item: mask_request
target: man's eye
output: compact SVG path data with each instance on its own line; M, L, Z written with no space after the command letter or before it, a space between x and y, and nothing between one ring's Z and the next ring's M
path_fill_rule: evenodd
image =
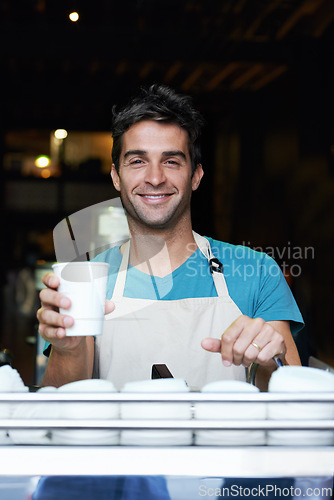
M131 160L130 163L132 165L142 164L143 162L143 160L137 159L133 159L135 160Z
M175 166L179 165L179 162L175 160L167 160L166 163L170 165L175 165Z

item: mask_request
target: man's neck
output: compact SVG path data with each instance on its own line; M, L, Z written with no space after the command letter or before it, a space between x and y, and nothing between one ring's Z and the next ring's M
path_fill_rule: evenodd
M184 263L194 252L197 248L193 235L191 225L189 227L171 231L167 230L159 231L152 231L146 230L144 235L136 232L131 232L130 263L138 269L148 274L160 277L164 277L172 272Z

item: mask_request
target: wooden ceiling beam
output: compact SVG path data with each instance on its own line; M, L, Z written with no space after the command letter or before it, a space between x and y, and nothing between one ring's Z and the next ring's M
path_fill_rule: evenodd
M277 78L282 74L287 71L288 67L284 65L280 65L267 73L262 77L261 77L252 85L252 89L255 90L259 90L259 89L264 87L272 81Z
M183 65L184 64L180 61L175 61L177 62L173 63L167 71L165 75L164 80L166 83L170 83L179 72L181 69Z
M230 86L231 90L236 90L244 85L255 76L263 70L264 66L263 64L259 63L252 65L251 67L238 77L235 80Z
M333 0L326 0L324 4L320 8L316 15L313 19L313 24L314 28L312 33L315 38L318 38L322 36L324 32L334 20L334 11Z
M293 28L299 21L299 20L305 16L314 15L314 14L324 1L325 0L305 0L302 5L299 6L290 16L283 25L278 31L276 35L276 39L281 39L285 37Z
M115 73L117 76L121 76L125 73L128 64L126 60L121 60L117 66L116 65Z
M244 7L247 2L247 0L241 0L237 1L234 7L233 12L236 14L240 14L242 11Z
M244 35L245 38L249 38L253 37L255 33L261 25L267 16L276 9L283 0L275 0L271 2L263 9L263 11L259 13L255 19L246 31Z
M334 20L334 11L333 11L329 13L327 17L325 17L320 21L317 23L315 28L313 34L314 37L318 38L322 36L324 32L328 27Z
M203 73L205 68L205 64L203 63L202 63L197 66L197 67L188 77L183 83L181 88L185 91L188 91L191 87L200 77Z
M228 64L211 79L208 83L206 87L206 89L210 91L214 89L225 79L232 73L240 66L240 62L232 62Z
M145 63L139 72L139 76L141 79L145 79L149 74L152 70L154 66L154 61L149 61Z

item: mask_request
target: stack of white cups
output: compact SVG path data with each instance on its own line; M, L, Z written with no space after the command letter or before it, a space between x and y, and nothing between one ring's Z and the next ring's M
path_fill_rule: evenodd
M30 403L18 403L13 406L11 417L14 419L57 419L59 412L59 405L54 402L34 402ZM9 436L15 444L47 445L52 443L52 433L50 429L46 428L42 428L38 429L11 429L9 432ZM58 391L55 387L43 387L38 390L38 394L43 393L54 393Z
M278 393L293 393L297 394L304 393L313 393L319 396L322 393L334 392L334 375L326 371L314 368L301 366L284 366L275 371L271 377L269 384L269 392ZM292 420L290 421L334 419L334 403L294 402L284 403L273 403L269 404L268 413L268 418L275 420ZM330 445L334 444L334 432L323 430L273 430L268 432L268 445L282 445L286 446L293 445L309 446L316 445Z
M24 384L18 372L14 369L8 365L0 367L0 393L27 392L28 388ZM13 410L16 406L10 403L0 402L0 419L6 419L11 418ZM0 429L0 444L9 444L12 442L7 431Z
M119 416L119 404L115 402L59 402L58 415L60 419L69 419L78 421L84 419L117 419ZM57 444L74 445L96 444L111 445L119 444L119 431L114 429L55 429L53 432L53 442ZM67 384L59 387L58 392L64 394L70 393L77 394L82 394L84 400L85 394L107 393L111 394L117 392L114 386L110 381L99 379L88 379Z
M133 420L132 419L175 420L187 420L191 419L191 404L187 402L156 402L125 402L121 404L121 418ZM159 429L153 430L137 429L130 429L121 431L121 445L166 445L170 446L177 445L192 445L192 430L167 430ZM172 397L174 393L188 393L189 389L184 380L172 378L160 378L162 379L146 380L126 383L121 392L126 393L133 394L135 399L137 393L168 393Z
M224 420L231 420L235 421L246 420L262 420L266 418L266 404L261 402L230 402L197 402L195 406L195 419L204 420L222 421L222 428L224 425ZM266 438L264 430L214 430L206 429L196 431L195 436L195 444L200 445L214 445L218 446L239 445L264 445ZM258 388L245 382L228 380L223 380L210 383L203 387L201 392L206 394L213 393L227 394L240 393L250 394L259 392Z

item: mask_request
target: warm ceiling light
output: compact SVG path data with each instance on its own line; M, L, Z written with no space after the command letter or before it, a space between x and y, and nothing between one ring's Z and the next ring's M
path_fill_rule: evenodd
M50 164L50 158L47 156L43 155L36 158L35 162L35 166L39 168L45 168L49 166Z
M65 139L67 137L68 133L65 129L57 129L54 133L55 138L58 139Z
M77 22L79 18L79 14L76 12L71 12L69 15L69 19L73 22Z
M41 176L46 179L47 177L48 179L51 175L51 173L49 169L45 169L41 171Z

